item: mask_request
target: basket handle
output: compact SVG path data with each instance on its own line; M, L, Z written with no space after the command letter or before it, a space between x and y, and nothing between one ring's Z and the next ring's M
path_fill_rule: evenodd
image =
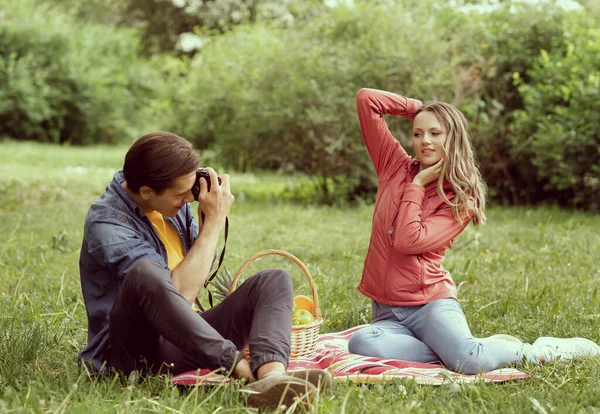
M314 309L314 315L317 320L322 317L316 288L313 279L305 265L295 256L282 250L264 250L254 254L242 264L236 273L230 288L230 294L235 290L238 282L243 272L249 265L254 260L263 256L272 255L277 255L285 257L293 261L301 268L309 283L313 299Z

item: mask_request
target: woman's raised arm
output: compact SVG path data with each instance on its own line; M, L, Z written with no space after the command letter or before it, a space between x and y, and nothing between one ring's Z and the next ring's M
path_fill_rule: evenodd
M409 156L389 130L383 116L387 114L402 116L409 119L413 118L418 108L422 105L420 101L392 93L374 89L364 88L357 93L356 101L358 116L363 137L380 181L387 179L386 172L394 169L389 166L408 162Z

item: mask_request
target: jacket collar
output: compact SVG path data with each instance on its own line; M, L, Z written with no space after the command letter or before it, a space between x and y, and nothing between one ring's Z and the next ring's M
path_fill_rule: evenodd
M122 170L118 170L115 174L111 182L108 187L109 190L118 197L129 210L139 217L144 217L145 214L139 205L134 201L126 190L121 186L125 180L124 175Z

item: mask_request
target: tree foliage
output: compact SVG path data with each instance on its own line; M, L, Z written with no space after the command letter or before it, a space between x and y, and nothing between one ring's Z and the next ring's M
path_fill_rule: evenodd
M216 39L202 49L193 61L188 88L179 91L190 105L181 109L176 124L183 127L183 133L201 147L213 145L219 149L224 160L240 169L269 168L300 171L319 177L326 190L326 176L339 184L343 176L345 191L361 193L373 189L373 177L356 121L354 98L361 86L387 88L410 95L428 97L451 86L453 73L448 61L453 59L452 43L438 48L438 40L444 34L428 16L430 6L424 6L422 16L416 19L401 7L376 8L363 6L358 7L338 7L325 15L315 17L296 29L283 29L260 25L242 27ZM397 29L399 22L428 27L419 34ZM407 131L405 122L403 131L397 128L398 136L406 138ZM379 30L367 30L375 26Z
M101 25L82 24L71 17L30 0L13 0L4 10L4 20L0 27L0 134L22 139L32 139L49 142L82 144L97 142L116 142L139 132L149 118L142 118L145 108L161 81L159 72L138 57L139 41L132 29L115 30Z
M564 205L600 208L600 114L600 32L597 25L571 25L566 36L555 40L558 44L550 53L542 49L533 66L528 72L529 81L525 82L515 73L515 79L524 102L524 108L516 112L515 121L512 126L511 142L522 149L521 156L529 159L535 168L537 183L537 192L542 194L541 199L556 199Z
M515 118L515 114L524 107L523 98L513 79L515 73L525 82L529 81L529 72L541 50L561 50L561 45L555 41L569 31L572 24L580 24L576 17L581 14L568 12L550 2L540 2L536 4L526 4L516 8L510 5L496 8L480 16L464 15L460 35L465 45L465 64L463 68L472 78L475 86L472 94L462 97L458 102L472 124L474 143L481 162L482 173L489 184L491 196L505 203L516 204L537 202L544 197L538 193L536 168L523 150L523 143L514 139L510 128Z
M323 0L128 0L124 1L125 7L120 15L119 24L138 27L142 30L142 40L144 49L147 53L168 52L175 50L189 51L184 40L190 36L203 37L223 34L242 24L264 23L286 27L324 10Z
M474 145L493 200L513 204L553 201L572 206L598 208L598 135L593 127L598 124L598 40L595 2L582 0L586 10L574 2L547 0L484 1L384 0L90 0L84 4L75 0L8 0L0 33L0 133L20 138L73 143L106 142L132 139L151 129L171 130L190 139L214 160L241 171L259 169L303 172L317 179L320 191L297 189L299 194L317 194L323 202L372 196L376 183L357 123L354 99L360 87L380 88L424 100L447 100L462 109L472 124ZM387 120L395 136L408 148L410 123L391 116Z

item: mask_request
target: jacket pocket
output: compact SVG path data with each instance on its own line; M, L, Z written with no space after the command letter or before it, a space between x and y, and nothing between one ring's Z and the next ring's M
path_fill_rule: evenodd
M394 238L393 235L395 228L394 229L396 219L399 213L399 209L396 209L396 211L392 218L392 219L387 228L387 235L389 243L393 246L394 242Z

